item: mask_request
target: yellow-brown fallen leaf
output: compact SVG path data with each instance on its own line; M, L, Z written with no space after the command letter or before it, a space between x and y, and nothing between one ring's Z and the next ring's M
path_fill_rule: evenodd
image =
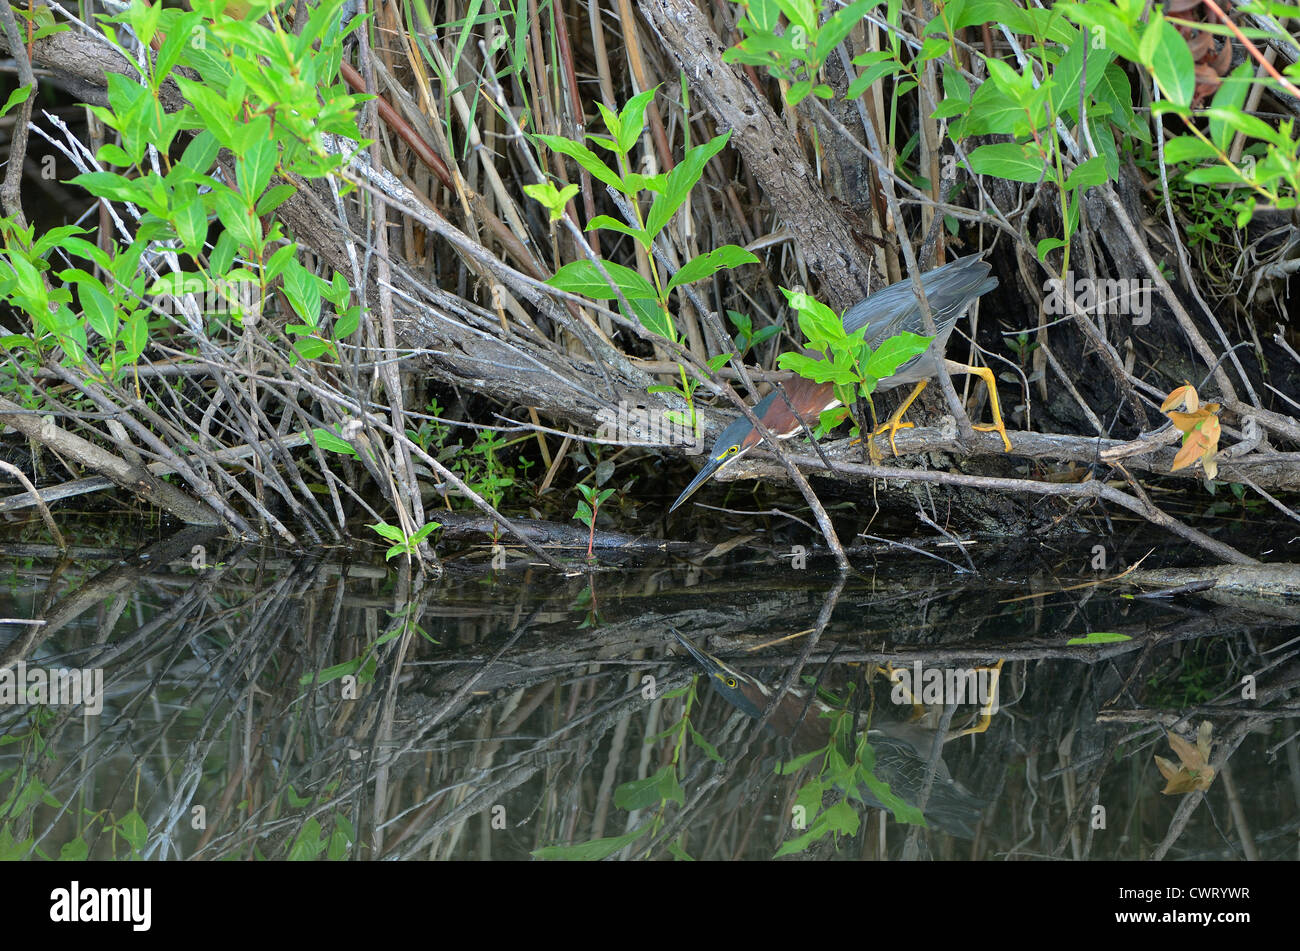
M1221 405L1215 403L1209 403L1192 412L1169 411L1166 414L1177 429L1185 434L1207 419L1216 416Z
M1161 405L1161 412L1168 414L1168 411L1179 405L1184 405L1188 413L1195 413L1199 405L1199 399L1195 387L1189 384L1174 389Z
M1162 793L1168 795L1180 795L1199 790L1206 791L1213 782L1215 771L1209 764L1211 745L1212 726L1209 721L1204 721L1199 728L1196 741L1194 745L1171 731L1167 731L1170 746L1180 760L1180 766L1158 755L1154 757L1156 764L1167 783Z
M1217 473L1216 457L1222 429L1216 415L1212 415L1211 407L1217 408L1216 404L1208 404L1196 413L1188 414L1172 412L1168 414L1176 427L1187 434L1182 445L1171 466L1173 472L1193 464L1199 459L1208 478L1213 479Z

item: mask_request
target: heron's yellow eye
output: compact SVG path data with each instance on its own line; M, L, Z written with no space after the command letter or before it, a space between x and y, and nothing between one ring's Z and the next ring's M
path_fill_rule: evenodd
M737 685L737 681L733 678L727 678L725 682L728 688L735 688Z
M733 455L737 452L739 447L735 445L728 447L727 454Z

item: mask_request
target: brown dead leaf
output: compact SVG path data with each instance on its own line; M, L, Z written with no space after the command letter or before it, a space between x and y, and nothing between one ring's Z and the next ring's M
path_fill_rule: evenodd
M1212 97L1222 84L1222 78L1212 65L1202 62L1195 65L1195 82L1194 97L1204 100Z
M1168 795L1179 795L1199 790L1204 792L1211 785L1215 776L1215 771L1209 764L1211 745L1212 726L1208 721L1204 721L1198 731L1196 743L1191 743L1171 731L1166 731L1170 746L1181 762L1176 764L1158 755L1154 757L1157 767L1168 783L1161 793Z
M1232 44L1226 41L1222 45L1220 49L1210 61L1216 72L1221 76L1226 75L1231 67L1232 53Z
M1192 53L1194 61L1199 63L1207 53L1211 51L1214 41L1213 35L1204 31L1195 31L1187 41L1187 45Z

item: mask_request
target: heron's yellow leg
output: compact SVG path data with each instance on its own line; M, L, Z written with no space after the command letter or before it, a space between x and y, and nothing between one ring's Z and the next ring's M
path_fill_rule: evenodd
M999 660L997 664L991 667L976 668L976 670L986 671L989 675L988 700L981 709L975 725L949 735L948 740L967 735L985 732L989 726L997 704L998 691L1000 675L1004 660Z
M904 428L912 428L915 424L908 422L901 422L903 416L927 385L929 380L922 379L916 386L909 396L890 418L887 422L875 430L873 437L888 430L891 448L895 456L899 455L895 443L895 435L898 430Z
M910 720L915 721L921 719L926 715L926 707L915 697L917 696L901 682L903 677L907 672L907 668L896 668L890 661L883 666L878 666L877 670L885 675L890 682L903 691L913 709Z
M979 376L985 383L989 392L990 405L994 421L992 425L973 425L974 430L984 432L994 431L999 433L1004 444L1005 451L1012 452L1012 447L1008 437L1001 413L993 372L987 367L976 367L962 364L958 364L963 372Z

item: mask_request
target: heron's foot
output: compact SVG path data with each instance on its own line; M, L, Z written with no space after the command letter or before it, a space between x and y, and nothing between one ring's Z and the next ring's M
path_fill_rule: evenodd
M887 431L889 432L889 441L895 458L899 455L895 442L895 436L898 430L908 428L914 428L914 424L910 422L901 422L901 414L896 414L885 423L880 426L872 435L877 436Z
M1000 436L1004 444L1004 449L1007 453L1013 451L1004 425L999 419L998 423L974 425L973 429L980 432L997 432Z

